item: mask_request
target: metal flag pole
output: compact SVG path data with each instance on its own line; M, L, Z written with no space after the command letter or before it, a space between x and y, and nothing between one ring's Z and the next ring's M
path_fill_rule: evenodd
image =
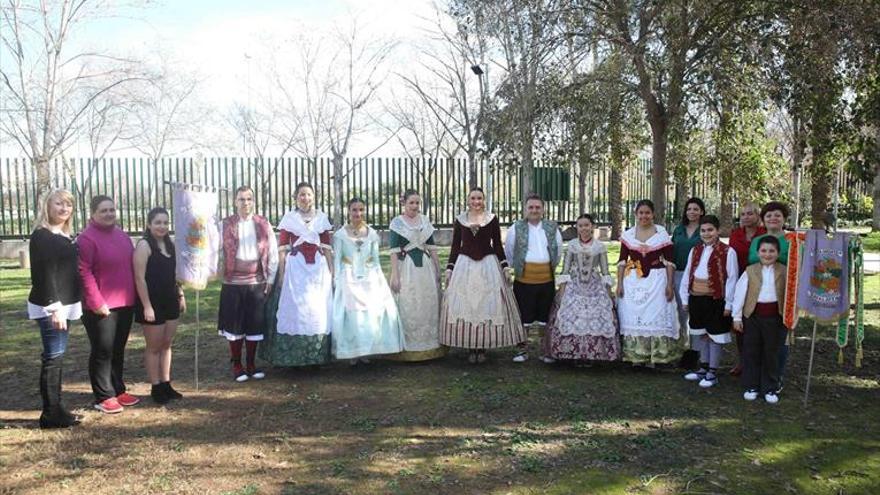
M199 391L199 344L200 322L200 290L196 289L196 321L195 338L194 361L195 359L194 369L195 385L196 391Z

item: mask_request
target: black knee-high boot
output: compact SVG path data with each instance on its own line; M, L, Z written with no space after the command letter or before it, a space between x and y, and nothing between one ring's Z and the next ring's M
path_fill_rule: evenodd
M44 358L42 362L40 381L40 388L43 405L42 413L40 417L39 422L41 428L64 428L76 425L80 422L76 417L65 409L61 401L62 363L63 355L52 358Z

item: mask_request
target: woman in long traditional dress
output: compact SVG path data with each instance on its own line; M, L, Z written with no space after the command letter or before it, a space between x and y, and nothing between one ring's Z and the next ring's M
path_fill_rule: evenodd
M527 336L521 323L518 308L511 288L508 282L510 270L507 263L501 240L499 221L495 215L484 210L484 192L478 187L469 192L468 210L456 217L454 224L453 241L446 272L447 288L442 303L440 329L440 343L448 346L469 349L469 363L483 363L486 359L485 349L514 346L526 340Z
M330 358L332 283L331 225L326 214L314 207L314 189L309 183L299 183L295 192L297 207L285 215L279 224L280 233L279 250L282 254L277 279L281 282L275 284L272 296L267 303L267 320L265 341L260 347L260 357L277 366L301 366L318 365L328 362Z
M416 190L406 190L402 197L404 212L392 220L389 227L389 246L391 250L391 273L390 286L396 297L405 339L405 351L388 358L403 361L424 361L445 355L447 349L440 345L438 333L440 299L439 280L439 260L433 234L435 229L428 218L420 213L422 199Z
M678 360L682 355L686 342L680 330L673 287L673 246L670 236L662 226L654 224L654 204L649 200L640 200L636 208L637 225L627 230L621 237L621 250L618 265L618 316L620 323L620 332L623 338L623 360L634 364L651 367L658 363L668 363Z
M690 251L696 246L701 243L699 219L706 214L705 203L699 198L693 197L686 200L685 207L680 223L674 229L672 235L673 251L675 267L673 286L677 303L679 324L681 329L687 329L689 315L687 311L683 309L683 305L679 295L680 286L685 276L685 269ZM697 349L701 347L696 338L691 338L691 349Z
M404 349L404 340L395 299L381 269L379 250L380 240L378 233L365 222L365 202L355 197L348 204L349 223L333 235L333 246L335 257L335 285L332 316L333 337L332 342L333 356L338 359L350 359L352 365L366 361L369 356L397 353Z
M609 272L606 247L602 242L593 238L594 221L590 214L582 214L577 221L578 237L569 242L564 260L562 274L556 279L560 286L551 312L544 342L544 362L549 364L558 359L579 360L613 361L620 358L620 341L616 325L612 299L609 290L614 281Z

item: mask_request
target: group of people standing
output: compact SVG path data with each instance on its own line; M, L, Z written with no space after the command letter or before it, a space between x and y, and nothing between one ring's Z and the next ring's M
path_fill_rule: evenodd
M49 193L41 203L35 229L29 243L32 285L27 304L29 318L36 321L40 330L43 347L40 385L43 407L39 422L43 428L67 427L77 424L80 420L65 408L61 400L62 361L66 350L71 322L80 318L87 333L91 349L88 366L95 408L107 414L117 413L140 402L139 398L127 392L124 377L124 355L133 321L142 323L146 343L145 366L151 385L153 398L161 404L183 396L171 386L171 345L181 310L185 310L184 293L176 283L174 246L169 237L169 216L166 210L157 208L149 212L147 226L142 239L134 247L129 236L118 227L115 202L108 196L96 196L90 201L91 218L88 226L74 239L71 224L75 202L72 194L62 189Z
M279 367L318 366L337 358L359 366L375 356L402 361L421 361L445 356L448 348L467 348L469 363L484 363L489 349L516 347L514 362L527 361L528 329L542 327L541 361L624 361L647 367L679 361L688 346L699 359L685 378L708 388L718 383L722 346L736 339L741 361L730 373L742 373L748 401L763 393L767 402L776 403L787 353L786 332L779 316L785 286L778 281L787 246L782 230L788 209L773 201L760 210L747 203L728 245L720 241L718 218L707 214L702 200L692 198L672 235L654 221L654 205L647 199L636 204L636 225L622 234L616 282L610 274L606 245L594 238L595 220L587 213L576 219L576 237L564 247L558 224L544 218L544 201L535 194L526 199L526 217L510 226L503 244L499 219L486 209L484 192L478 187L469 192L466 211L455 217L451 250L445 267L446 289L442 291L434 225L422 213L419 193L408 189L401 197L402 213L389 223L388 241L391 257L391 280L386 280L380 264L380 234L366 223L366 202L356 197L347 202L347 223L334 233L328 216L316 208L314 187L302 182L295 189L296 207L281 219L278 239L269 220L255 214L254 191L246 185L235 191L236 213L221 221L222 282L217 332L228 341L233 379L239 382L263 379L267 374L256 365L256 356ZM169 214L163 207L150 210L144 235L136 244L117 226L115 204L107 195L92 198L90 225L74 239L70 224L75 203L70 193L59 189L47 195L30 242L32 288L28 301L28 315L40 325L43 347L40 387L43 400L42 427L68 427L79 421L61 403L61 365L71 321L81 318L91 345L89 372L97 410L114 414L140 401L126 391L123 375L124 352L133 320L143 325L146 347L144 360L154 401L160 405L183 396L171 386L171 343L186 301L176 281L175 248L169 237Z

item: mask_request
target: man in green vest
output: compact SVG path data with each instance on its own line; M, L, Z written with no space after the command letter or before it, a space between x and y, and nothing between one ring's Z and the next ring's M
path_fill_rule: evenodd
M531 325L542 326L546 325L555 295L555 286L554 273L562 254L562 236L556 223L544 219L544 203L541 197L532 193L526 200L526 219L517 221L508 229L505 244L505 254L514 271L514 294L520 311L521 319L527 332ZM518 351L513 362L525 362L528 358L526 342L518 344Z

